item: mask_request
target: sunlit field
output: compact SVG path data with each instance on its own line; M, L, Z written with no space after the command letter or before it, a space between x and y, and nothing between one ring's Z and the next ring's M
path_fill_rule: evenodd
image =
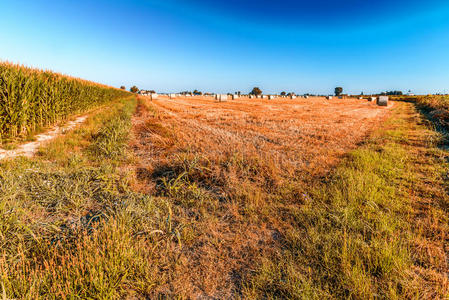
M151 98L129 94L85 112L87 121L41 145L34 157L5 159L0 162L0 264L2 293L9 298L198 298L233 299L287 298L294 299L327 298L413 298L442 299L448 294L447 263L448 203L446 176L448 169L443 123L432 117L447 111L447 106L428 105L429 98L398 99L384 108L364 99L349 98L328 100L323 97L272 100L243 98L219 102L210 97Z

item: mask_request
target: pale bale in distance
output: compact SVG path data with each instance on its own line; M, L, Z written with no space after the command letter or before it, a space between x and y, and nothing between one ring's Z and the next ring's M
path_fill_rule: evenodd
M239 98L239 95L235 94L233 94L232 97L233 100L235 100Z
M333 99L333 96L327 96L326 98L329 100Z
M368 99L371 103L371 101L376 101L377 99L377 97L371 97Z
M217 100L220 102L224 102L228 100L228 96L226 95L221 94L217 95Z
M388 96L379 96L379 98L377 100L377 105L382 106L388 106L388 102L389 98Z
M151 100L157 100L158 98L159 97L157 93L152 93L150 94Z
M269 100L272 100L276 98L274 95L269 95Z

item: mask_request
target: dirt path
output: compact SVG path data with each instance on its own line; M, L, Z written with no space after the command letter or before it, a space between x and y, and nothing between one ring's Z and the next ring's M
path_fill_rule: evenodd
M43 144L47 142L52 140L61 134L65 132L73 129L80 124L84 123L88 116L87 115L83 115L76 118L75 120L69 121L63 126L56 126L51 130L47 132L40 134L35 137L36 141L26 143L20 145L17 149L9 150L0 149L0 160L5 159L9 159L14 158L19 156L32 157Z

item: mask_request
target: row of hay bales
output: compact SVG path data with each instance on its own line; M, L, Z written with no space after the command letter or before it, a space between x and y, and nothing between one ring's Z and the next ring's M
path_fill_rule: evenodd
M160 97L159 96L157 93L147 92L143 92L145 93L140 93L140 95L148 97L152 100L156 100Z
M266 99L270 100L279 99L291 99L302 98L307 99L310 97L307 95L300 96L292 95L256 95L248 94L250 95L227 94L213 94L212 96L216 101L223 102L229 100L229 99L234 100L241 98L258 99ZM388 106L388 96L380 96L378 97L368 97L368 101L376 101L379 106ZM186 94L188 95L174 94L167 94L168 98L175 99L181 97L192 97L192 95ZM157 99L158 95L156 94L151 94L152 99ZM330 100L334 98L333 96L326 96L326 99ZM366 99L362 95L359 99ZM342 96L338 98L343 98Z
M26 135L41 127L52 125L74 114L84 112L94 107L124 96L130 95L128 92L92 82L71 77L48 71L30 68L6 62L0 62L0 141Z
M379 97L371 96L373 97L369 97L368 100L369 101L371 102L376 101L377 105L382 106L388 106L389 98L388 96L377 96Z
M388 106L389 98L388 96L370 96L366 99L370 102L374 102L374 101L380 106ZM358 98L361 100L362 100L367 98L361 97Z
M377 105L382 106L388 106L389 97L387 96L371 96L367 98L369 102L376 101ZM328 100L332 100L333 98L333 96L326 96L327 101ZM361 100L365 99L362 95L361 97L360 95L359 100Z
M199 95L183 94L169 93L167 94L161 94L162 97L166 97L170 99L184 98L195 97L211 97L218 101L236 100L241 98L256 99L265 99L269 100L280 99L291 99L302 98L306 99L310 97L306 95L302 96L290 95L257 95L247 94L249 95L243 94L240 95L236 94L213 94ZM145 95L153 98L153 99L158 97L158 95L153 93L152 94Z

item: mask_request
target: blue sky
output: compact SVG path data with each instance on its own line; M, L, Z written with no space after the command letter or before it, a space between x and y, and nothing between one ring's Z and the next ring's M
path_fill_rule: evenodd
M343 86L348 93L367 93L388 90L411 90L417 93L449 92L449 1L438 0L378 1L347 0L343 1L281 1L229 0L225 1L185 0L74 1L64 0L0 0L0 59L47 69L115 86L136 84L140 88L157 90L161 92L191 90L196 89L215 92L248 92L254 86L260 86L264 92L332 93L335 86Z

